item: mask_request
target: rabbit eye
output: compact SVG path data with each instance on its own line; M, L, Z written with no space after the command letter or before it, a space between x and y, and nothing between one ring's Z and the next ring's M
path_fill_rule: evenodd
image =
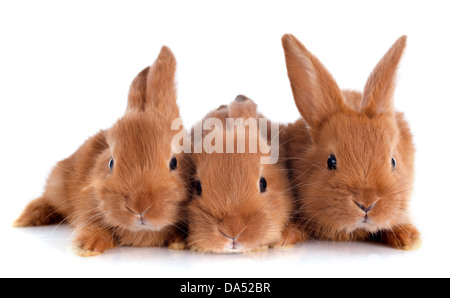
M173 157L170 162L169 166L171 171L173 171L173 170L177 169L177 159L174 157Z
M337 161L336 157L332 154L328 157L327 164L327 166L329 170L336 170L337 168Z
M392 170L395 170L396 166L396 160L393 156L391 159Z
M113 158L111 158L108 165L110 170L111 171L112 171L114 166L114 162Z
M261 177L260 180L259 185L260 189L260 193L262 193L266 192L267 186L267 182L265 178L263 177Z
M200 181L199 180L195 180L197 181L194 181L194 188L197 195L200 196L202 195L202 185Z

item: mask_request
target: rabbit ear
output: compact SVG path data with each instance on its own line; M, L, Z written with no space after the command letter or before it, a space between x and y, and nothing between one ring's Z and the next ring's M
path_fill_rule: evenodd
M241 118L245 119L252 118L256 118L257 116L257 105L250 99L244 95L238 95L235 99L229 106L229 117L232 118Z
M393 97L395 85L395 81L398 65L404 51L406 45L407 37L402 35L394 44L379 62L368 79L364 88L361 104L361 111L371 117L376 114L384 113L393 115L394 113Z
M315 129L319 128L326 118L337 112L345 107L340 89L331 75L328 71L315 56L310 53L293 35L287 34L282 37L282 42L284 50L288 75L290 81L294 99L298 109L308 125Z
M177 97L176 92L175 77L176 65L176 61L174 56L169 48L163 45L158 57L152 66L146 68L140 72L132 82L129 93L127 111L136 110L140 111L155 110L159 111L168 116L180 117L179 116L178 108L176 102Z
M150 69L147 77L146 98L147 98L146 105L146 109L155 109L164 113L170 116L170 115L174 114L175 118L179 116L178 107L176 103L177 97L175 80L176 64L176 60L173 54L169 48L165 46L163 46L158 57Z
M150 67L147 67L138 74L133 81L130 87L128 98L127 111L136 110L140 111L144 111L146 106L146 92L147 78Z

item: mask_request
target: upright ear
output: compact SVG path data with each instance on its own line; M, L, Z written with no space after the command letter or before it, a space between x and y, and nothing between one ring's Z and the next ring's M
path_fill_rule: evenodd
M179 111L176 103L177 97L175 80L176 64L176 60L173 54L169 48L163 45L158 57L155 61L152 66L147 68L140 72L131 85L129 94L127 110L137 110L142 111L155 110L173 118L179 117Z
M178 118L178 107L176 103L177 98L175 81L176 63L176 59L169 47L163 46L158 57L150 69L147 80L147 88L146 92L147 100L147 109L155 109L169 115L176 112Z
M394 44L379 62L369 77L364 88L361 104L361 111L370 117L381 113L394 115L394 111L393 98L395 86L395 80L398 66L406 45L407 37L402 35Z
M282 37L282 42L285 55L288 74L295 102L299 111L310 127L317 130L323 124L325 120L333 114L345 108L341 92L336 82L328 71L315 56L310 53L293 35L287 34Z
M231 118L243 118L241 119L256 118L257 116L257 106L254 102L254 101L244 95L238 95L233 102L229 105L229 109L228 116Z

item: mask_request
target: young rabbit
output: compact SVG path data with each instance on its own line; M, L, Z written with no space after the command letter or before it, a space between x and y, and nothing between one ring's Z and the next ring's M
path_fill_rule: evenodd
M257 113L255 102L241 95L228 106L222 106L218 109L209 113L198 125L202 129L208 119L218 119L221 128L215 126L222 134L223 153L209 152L203 148L201 153L192 152L188 155L192 168L192 180L193 198L188 207L188 215L189 229L187 241L191 249L201 252L224 253L239 253L265 249L269 246L279 246L296 243L296 232L291 232L289 225L289 220L294 210L293 196L289 189L289 183L285 169L279 164L263 164L261 158L267 155L269 143L267 140L272 140L270 123L267 124L268 134L260 133L261 127L257 127L258 132L253 135L248 127L227 125L227 119L236 120L241 119L246 121L252 119L257 123L262 116ZM250 151L250 143L259 140L261 146L258 150ZM200 135L200 142L204 142L212 131L212 127ZM245 136L245 144L238 145L238 137L242 132ZM220 148L218 136L212 143ZM195 132L195 126L192 133L193 140ZM193 147L199 142L194 140Z
M420 233L409 220L408 205L412 193L414 164L414 147L411 133L403 114L395 111L393 98L397 68L406 44L406 36L400 37L384 56L369 77L362 93L345 90L341 91L333 78L323 65L293 35L284 35L282 39L288 74L295 102L303 118L287 127L290 177L300 204L299 213L300 220L298 224L302 232L309 237L339 241L366 240L380 241L398 249L415 249L420 243Z
M179 117L179 112L176 102L176 88L174 80L177 61L168 47L162 47L159 56L152 66L141 71L134 80L130 88L126 114L107 130L103 130L87 140L72 156L58 163L51 172L43 195L29 204L13 225L20 227L45 225L64 221L70 223L76 232L73 242L75 252L82 256L98 255L106 250L119 245L134 246L148 246L179 245L182 237L176 227L181 218L181 211L187 195L182 169L177 168L177 158L172 151L171 141L173 135L179 132L170 129L172 120Z

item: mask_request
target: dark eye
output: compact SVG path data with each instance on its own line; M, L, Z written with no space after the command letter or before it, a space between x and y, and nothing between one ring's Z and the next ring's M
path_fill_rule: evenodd
M196 180L195 182L194 180L194 188L197 195L200 196L202 195L202 185L200 181Z
M114 161L112 157L109 162L109 167L110 171L112 171L114 166Z
M396 160L393 156L391 159L391 161L392 169L395 170L396 166Z
M267 182L265 178L263 177L261 177L259 182L260 192L260 193L264 193L266 191L267 187Z
M169 166L171 171L175 170L176 168L177 170L177 159L174 157L173 157L170 162L170 165Z
M337 168L337 162L336 158L332 153L328 158L327 162L327 166L329 170L336 170Z

